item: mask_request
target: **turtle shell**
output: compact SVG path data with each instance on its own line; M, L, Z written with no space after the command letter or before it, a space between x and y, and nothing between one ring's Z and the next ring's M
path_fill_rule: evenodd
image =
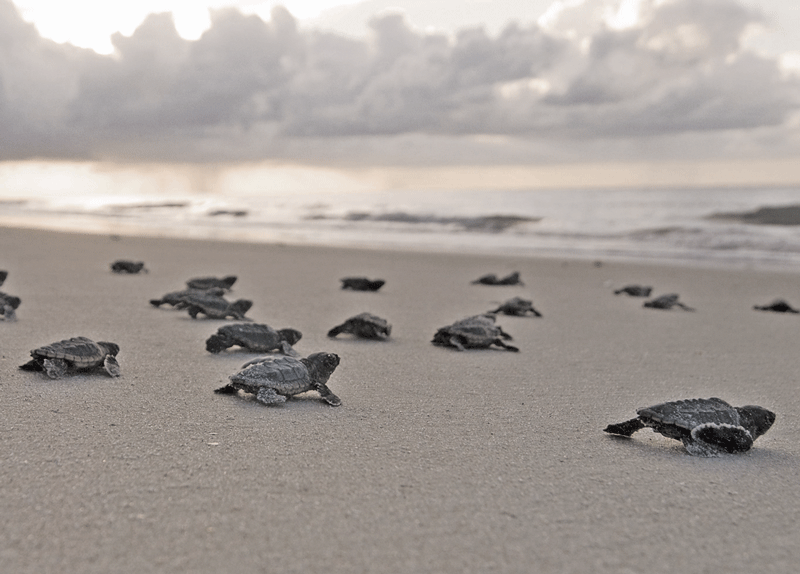
M740 426L740 417L738 411L724 400L717 398L707 399L689 399L662 403L652 406L638 409L637 413L646 424L665 425L675 427L689 431L700 425L711 423Z
M287 396L301 393L312 389L314 385L307 366L300 360L292 357L284 356L277 357L266 357L250 363L242 370L230 377L231 384L236 388L255 394L259 388L265 387L273 389L279 394Z
M86 337L77 337L50 344L31 351L32 357L40 359L61 359L67 361L77 369L87 369L101 365L107 355L116 356L119 350L117 344L104 342L97 343Z

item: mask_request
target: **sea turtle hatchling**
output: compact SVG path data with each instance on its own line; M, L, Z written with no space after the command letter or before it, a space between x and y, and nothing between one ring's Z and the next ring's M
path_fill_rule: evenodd
M3 292L0 292L0 313L4 318L4 320L11 321L16 321L16 310L21 303L21 299L15 296L9 295Z
M473 284L492 285L497 286L518 285L523 286L524 284L520 279L520 272L514 272L503 278L499 278L494 274L487 274L471 282Z
M191 317L196 320L198 314L203 313L208 319L221 319L232 318L238 320L249 320L244 314L252 307L252 301L244 299L240 299L233 302L230 302L223 297L206 293L202 293L196 294L192 293L182 297L175 307L179 309L186 309Z
M220 297L224 295L225 291L224 289L217 287L218 288L200 289L187 289L168 293L159 299L150 299L150 304L156 307L166 304L174 307L180 303L185 296L198 296L207 295Z
M519 348L506 344L503 340L509 340L513 338L495 324L495 316L488 314L468 317L440 329L435 334L432 343L439 346L451 346L461 351L471 348L488 348L492 345L496 345L508 351L517 352Z
M649 297L652 291L652 287L648 286L634 285L629 285L622 288L615 290L614 293L616 295L624 294L628 295L632 297Z
M32 360L20 366L20 369L30 371L44 371L47 376L53 379L57 379L72 371L86 371L101 367L112 377L120 377L120 367L116 357L119 351L119 347L116 343L104 342L95 342L85 337L77 337L60 341L35 349L31 351Z
M226 290L230 290L232 286L237 280L237 276L227 276L222 278L212 277L203 277L190 279L186 283L188 288L193 289L200 289L221 288Z
M734 407L719 398L691 399L667 402L636 410L639 417L620 423L608 425L603 431L611 434L628 437L640 429L648 427L665 436L682 442L689 454L701 456L717 456L723 453L741 453L750 449L755 439L767 432L774 422L776 414L762 407L751 405L740 407Z
M145 267L143 262L136 262L128 260L118 260L111 264L111 268L112 272L120 274L137 274L141 272L147 273L148 271Z
M677 294L666 294L651 300L644 303L643 306L647 308L652 308L656 309L669 310L674 307L678 307L686 311L693 311L695 310L678 301L679 297Z
M797 309L793 308L789 303L782 299L777 299L768 305L762 306L757 305L753 307L756 310L777 312L786 313L800 313Z
M329 330L327 336L332 338L342 333L352 334L359 338L372 339L380 339L384 340L389 338L391 331L391 325L384 319L372 314L365 312L354 316L348 319L343 323Z
M358 291L377 291L385 284L385 280L379 279L373 280L363 277L350 277L341 279L342 284L341 288L346 290L347 289Z
M320 352L309 355L306 359L286 356L266 357L247 362L239 372L229 377L231 383L214 391L220 394L235 394L240 390L254 395L258 401L266 405L273 405L285 402L286 398L311 390L317 391L323 400L332 406L341 406L341 400L328 388L327 383L331 375L339 364L340 360L339 356L332 353Z
M297 352L291 347L302 338L301 332L295 329L287 328L277 330L265 324L248 323L221 326L216 333L208 338L206 342L206 350L212 353L218 353L230 347L237 345L252 352L265 353L273 351L279 351L286 355L296 356Z
M531 300L527 300L519 297L515 297L506 301L496 309L488 312L494 314L502 313L503 314L513 316L526 316L529 314L535 317L542 317L542 314L533 307Z

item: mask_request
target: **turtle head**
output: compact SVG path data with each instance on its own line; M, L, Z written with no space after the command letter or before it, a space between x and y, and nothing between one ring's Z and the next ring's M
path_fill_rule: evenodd
M333 353L319 352L310 355L303 361L306 365L312 377L312 380L320 384L325 384L339 364L340 360L339 356Z
M117 344L109 342L97 342L98 346L99 346L106 350L108 354L112 356L116 356L119 351L119 347Z
M741 421L741 425L751 433L754 439L762 435L768 431L775 422L776 414L762 407L753 405L747 405L745 406L736 408L740 416Z
M296 329L288 328L278 330L278 332L282 337L285 340L291 345L296 344L302 337L302 333Z
M206 342L206 351L213 353L218 353L227 348L230 345L225 344L222 337L218 333L209 337Z
M230 310L235 312L239 314L243 317L246 312L252 307L252 301L244 299L240 299L230 304Z

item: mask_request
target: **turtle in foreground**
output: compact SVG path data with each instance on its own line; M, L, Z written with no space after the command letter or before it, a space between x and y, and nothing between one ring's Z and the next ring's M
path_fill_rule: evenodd
M647 308L652 308L656 309L669 310L674 307L678 307L686 311L693 311L695 310L678 301L679 297L677 294L666 294L649 301L645 302L643 306Z
M603 431L611 434L628 437L642 428L651 427L655 431L669 438L680 440L691 455L706 456L717 456L723 453L738 453L745 452L751 448L755 439L767 432L774 422L776 414L762 407L751 405L740 407L734 407L719 398L691 399L667 402L636 410L639 417L620 423L608 425Z
M207 318L214 319L221 319L232 318L238 320L246 320L245 313L252 307L252 301L243 299L230 302L223 297L206 293L195 294L193 293L182 297L175 307L179 309L186 309L192 318L196 319L198 314L203 313Z
M118 260L111 264L111 268L112 272L122 274L137 274L141 272L147 273L148 271L144 266L144 262L135 262L127 260Z
M245 323L241 324L226 325L218 329L217 333L208 338L206 342L206 350L212 353L218 353L230 347L237 345L252 352L265 353L273 351L279 351L286 355L296 356L297 352L291 347L302 338L301 332L295 329L288 328L277 330L265 324Z
M385 340L390 336L391 330L391 325L384 319L366 312L352 317L348 319L343 323L329 330L327 336L332 338L342 333L348 333L360 338Z
M328 380L340 362L339 355L321 352L310 355L306 358L298 358L286 356L266 357L246 363L239 372L229 377L231 383L214 391L219 394L235 394L240 390L254 395L258 401L266 405L273 405L285 402L286 398L311 390L317 391L323 400L332 406L341 406L341 401L327 386Z
M377 291L385 284L385 280L379 279L373 280L363 277L349 277L341 279L342 285L341 289L349 289L359 291Z
M150 299L150 304L156 307L166 304L174 307L180 303L184 297L191 296L200 296L207 295L220 297L224 295L225 290L221 288L211 288L207 289L187 289L180 291L171 292L166 294L160 299Z
M614 291L615 295L625 294L634 297L649 297L652 291L652 287L648 286L634 285L629 285Z
M20 369L28 371L43 371L50 378L57 379L73 371L87 371L100 367L113 377L120 377L120 367L116 357L119 351L119 347L116 343L104 342L95 342L85 337L75 337L38 348L31 351L32 360L20 366Z
M513 272L507 276L499 279L495 274L487 274L473 281L472 284L493 285L501 286L510 285L518 285L523 286L524 284L520 279L520 272Z
M4 320L13 321L17 320L15 312L21 303L21 299L15 296L9 295L3 292L0 292L0 313L4 318Z
M800 313L797 309L791 307L789 303L782 299L777 299L768 305L762 306L754 306L753 308L756 310L777 312L786 313Z
M200 289L221 288L225 290L230 290L232 286L237 280L237 276L227 276L222 278L212 277L205 277L189 279L186 283L188 288L193 289Z
M519 348L506 344L503 340L511 340L511 336L503 331L501 327L495 325L495 315L487 314L468 317L456 322L451 325L438 329L431 342L435 345L442 346L451 346L461 351L471 348L488 348L495 345L512 352L517 352Z
M502 314L514 316L526 316L529 314L536 317L542 317L541 313L534 308L531 301L519 297L515 297L505 302L496 309L488 312L494 314L502 313Z

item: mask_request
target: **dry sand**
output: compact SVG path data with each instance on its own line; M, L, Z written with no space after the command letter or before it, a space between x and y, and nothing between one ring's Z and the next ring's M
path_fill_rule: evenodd
M752 307L780 296L800 305L800 278L796 274L611 263L372 251L72 235L0 228L0 268L11 272L2 290L22 297L17 323L0 321L0 427L2 431L0 571L18 573L417 572L715 572L795 572L800 562L800 393L798 389L800 316L753 312ZM180 288L190 276L238 274L233 296L254 300L249 317L276 327L294 326L305 334L295 348L303 355L325 349L343 357L329 384L344 404L332 409L309 393L278 408L211 392L253 354L234 352L210 355L203 341L223 323L150 307L147 300ZM604 425L634 416L636 408L671 399L718 396L734 404L760 404L778 412L777 423L747 454L709 459L690 457L679 443L644 430L628 441L603 434ZM517 295L532 299L544 318L499 318L522 352L480 351L461 353L429 344L436 328ZM120 344L121 379L89 374L56 381L17 369L34 347L78 335ZM361 311L372 311L393 323L392 340L381 343L325 338L328 328ZM653 284L657 294L676 292L697 312L644 310L642 300L612 295L613 288L629 283ZM519 269L525 287L475 287L469 281L487 272L502 274ZM340 291L339 277L361 275L388 280L379 293ZM149 275L112 275L108 265L119 257L146 261Z

